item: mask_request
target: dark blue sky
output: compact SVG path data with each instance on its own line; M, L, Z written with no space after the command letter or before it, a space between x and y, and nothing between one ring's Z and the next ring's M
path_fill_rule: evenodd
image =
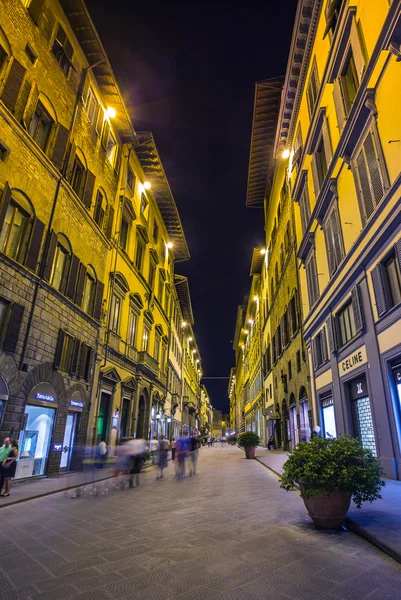
M177 265L176 271L189 277L195 321L194 328L201 354L204 376L227 376L235 361L232 346L237 308L249 288L249 270L253 246L263 244L263 210L245 208L248 163L253 107L254 85L256 81L284 74L297 2L293 0L249 2L135 2L131 0L87 0L87 5L108 54L137 130L152 130L180 212L191 255L190 262ZM227 380L205 381L214 406L228 409Z

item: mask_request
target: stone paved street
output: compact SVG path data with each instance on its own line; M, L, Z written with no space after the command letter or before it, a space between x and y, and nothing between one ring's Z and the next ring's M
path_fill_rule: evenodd
M197 476L175 481L170 463L164 480L156 481L152 470L145 474L139 489L120 491L96 498L86 495L80 499L70 499L71 491L4 508L0 512L0 600L17 600L24 598L39 600L110 600L114 598L153 600L239 600L246 599L289 600L365 600L401 599L401 566L371 545L351 532L328 533L315 530L305 513L299 494L280 490L276 476L256 461L246 461L242 452L235 447L202 449Z

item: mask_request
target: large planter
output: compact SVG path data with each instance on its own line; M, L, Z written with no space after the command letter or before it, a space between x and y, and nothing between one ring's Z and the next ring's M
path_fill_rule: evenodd
M251 447L246 447L245 450L246 458L249 459L253 459L255 456L255 452L256 448L253 446Z
M336 529L340 528L350 507L351 495L340 492L327 492L322 488L322 496L303 497L304 503L311 518L317 527L328 529ZM301 483L300 488L302 494L304 487Z

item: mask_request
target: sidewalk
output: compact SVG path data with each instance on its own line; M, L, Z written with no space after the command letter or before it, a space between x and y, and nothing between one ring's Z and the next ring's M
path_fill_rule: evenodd
M386 485L382 490L382 499L371 504L365 503L359 511L355 506L351 506L346 521L348 527L377 546L401 564L401 481L386 480ZM261 463L280 476L288 453L280 450L269 451L258 447L255 457Z

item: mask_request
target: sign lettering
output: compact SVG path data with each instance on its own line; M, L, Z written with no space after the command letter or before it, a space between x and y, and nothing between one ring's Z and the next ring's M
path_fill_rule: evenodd
M44 394L37 392L36 395L36 399L38 400L50 402L54 402L54 397L51 395Z
M62 448L62 444L60 443L54 443L53 446L53 451L60 452L61 452Z
M364 346L359 349L338 363L340 373L340 377L359 367L367 362L366 348Z
M84 408L84 402L75 400L70 400L70 406L80 408Z

